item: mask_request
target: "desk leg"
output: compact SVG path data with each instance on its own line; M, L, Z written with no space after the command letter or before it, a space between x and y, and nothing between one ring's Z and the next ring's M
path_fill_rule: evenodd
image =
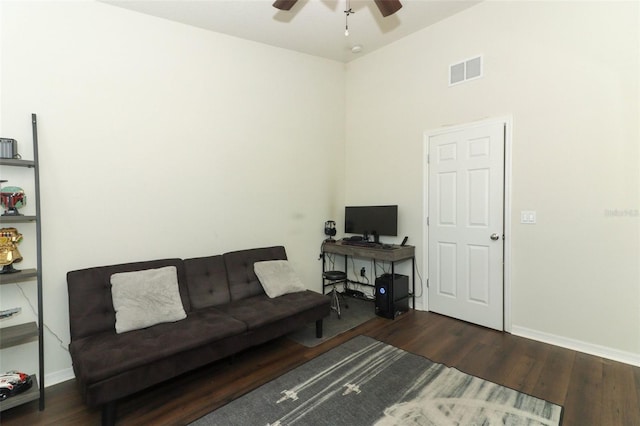
M321 255L322 257L322 265L321 284L322 293L324 296L325 292L325 284L324 273L326 269L325 257L326 255L323 251Z
M413 308L415 311L415 257L416 256L412 257L412 298Z
M395 308L396 304L395 285L395 262L391 260L391 290L389 293L391 296L391 303L393 304L394 310L391 314L392 315L391 319L395 319Z
M348 278L348 256L346 255L344 255L344 269L346 276L346 278L343 284L343 293L346 293L347 288L349 279Z

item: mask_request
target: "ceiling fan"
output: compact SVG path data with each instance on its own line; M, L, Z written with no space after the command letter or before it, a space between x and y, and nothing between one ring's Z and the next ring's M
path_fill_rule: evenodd
M386 17L391 15L398 11L403 6L399 0L374 0L383 17ZM272 4L275 8L288 11L295 5L298 0L277 0Z

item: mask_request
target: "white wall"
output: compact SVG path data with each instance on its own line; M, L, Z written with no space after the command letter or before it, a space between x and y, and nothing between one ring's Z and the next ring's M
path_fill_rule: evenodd
M512 246L512 319L513 332L593 349L600 348L640 364L640 259L639 92L640 67L639 6L638 2L484 2L442 22L350 63L347 69L347 97L346 204L396 201L402 210L401 235L408 234L417 248L418 260L427 254L420 241L423 231L423 132L450 125L507 115L513 116ZM484 78L448 88L448 65L480 54L484 57ZM537 210L537 225L520 225L520 210ZM611 215L617 208L623 216Z
M337 212L336 200L342 200L344 128L344 64L334 62L221 35L91 1L74 2L3 2L0 134L18 139L23 158L31 158L30 112L37 112L39 121L42 190L45 324L62 339L61 343L46 331L46 371L50 375L69 373L70 356L60 347L69 344L66 272L77 268L166 257L208 256L231 250L282 244L308 287L320 291L319 245L323 238L323 223ZM23 306L23 313L12 322L26 322L32 316L26 302L15 286L3 286L0 307ZM21 360L34 354L26 345L2 351L2 369L26 368ZM25 257L22 267L35 264L26 224L19 226L26 240L19 246ZM10 184L27 187L28 176L12 176ZM21 286L35 304L35 284Z

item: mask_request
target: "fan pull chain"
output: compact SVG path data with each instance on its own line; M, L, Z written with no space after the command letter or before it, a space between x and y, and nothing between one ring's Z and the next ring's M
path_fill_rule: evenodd
M355 13L350 6L350 0L346 0L346 8L344 12L345 14L345 36L349 36L348 19L349 15Z

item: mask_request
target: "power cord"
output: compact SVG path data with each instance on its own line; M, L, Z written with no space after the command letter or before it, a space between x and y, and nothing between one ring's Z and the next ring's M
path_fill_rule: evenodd
M16 284L16 285L23 297L27 302L34 316L38 318L38 313L31 301L20 284ZM59 342L59 346L65 351L69 353L68 348L64 345L64 341L48 326L43 322L42 326Z
M423 285L423 279L420 273L417 263L414 261L415 266L415 270L418 276L420 283L419 290L420 288L420 294L417 294L414 296L419 298L422 297L424 292Z
M330 270L334 270L335 268L335 259L333 254L328 253L324 253L320 255L323 256L325 256L325 261L327 265L328 263L329 269Z

